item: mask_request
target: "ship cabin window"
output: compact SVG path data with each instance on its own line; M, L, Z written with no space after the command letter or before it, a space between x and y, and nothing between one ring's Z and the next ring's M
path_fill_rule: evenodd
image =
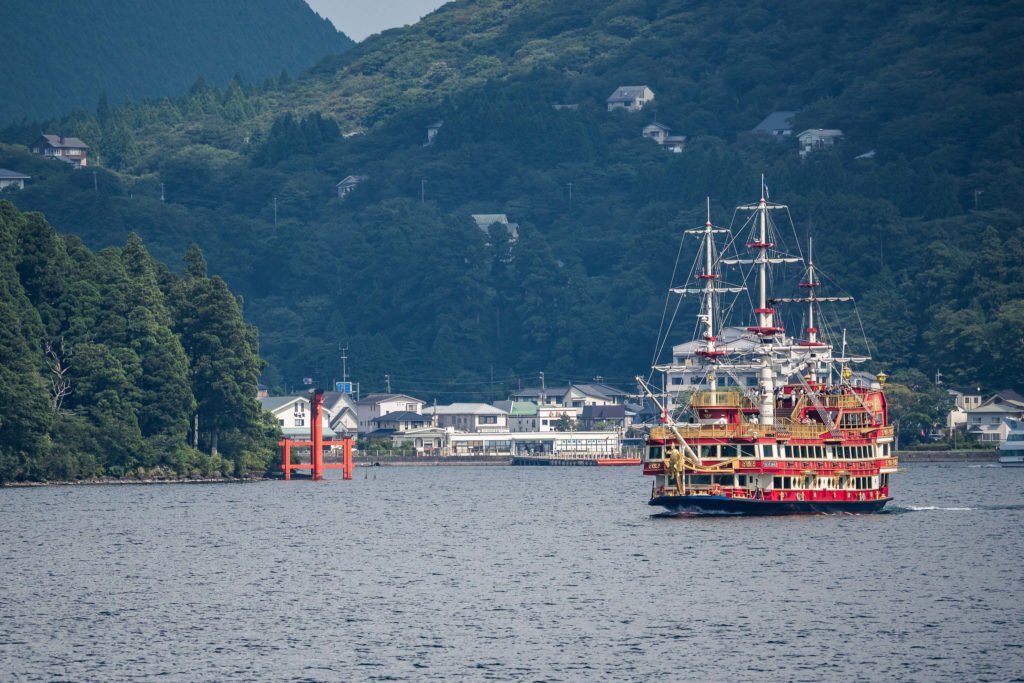
M880 475L880 486L883 487L887 487L889 484L889 475L887 474L884 474Z
M780 490L797 488L799 478L786 476L777 476L773 478L773 489Z
M712 483L721 486L726 486L730 487L735 486L733 475L729 474L730 475L713 475L712 479Z
M698 446L693 446L694 451L697 453L698 457L703 458L715 459L719 457L719 446L715 445L702 445Z
M745 458L753 458L757 457L757 444L741 444L739 447L739 456Z
M661 446L652 446L648 448L648 461L658 460L662 460L662 450L663 450Z
M738 486L742 487L746 487L748 484L748 476L742 474L737 476L737 480Z
M689 478L689 484L693 486L710 485L711 483L711 475L690 475Z

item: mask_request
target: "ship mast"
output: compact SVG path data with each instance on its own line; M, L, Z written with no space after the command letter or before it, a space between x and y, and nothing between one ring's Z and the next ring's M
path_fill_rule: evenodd
M819 341L815 315L818 305L825 302L848 302L854 299L849 296L830 296L822 297L817 295L817 289L821 284L818 279L813 257L813 238L808 238L808 249L807 280L799 285L808 290L807 297L783 297L771 299L771 303L806 303L808 307L807 341L799 344L808 349L808 384L815 385L818 381L818 359L823 359L831 364L834 360L831 355L831 346Z
M720 262L715 246L715 234L731 234L730 230L713 226L710 214L710 199L706 198L707 216L704 227L685 230L686 234L700 236L702 242L698 257L703 253L703 268L694 274L695 279L703 281L703 285L698 287L671 288L671 291L678 294L699 294L702 298L700 312L698 319L703 331L704 347L694 353L710 361L712 366L707 375L709 391L716 392L718 388L716 367L719 358L728 352L719 347L716 332L717 300L718 295L724 293L737 293L743 291L742 287L723 286L718 281L722 278L718 271Z
M748 246L759 250L757 258L759 286L759 305L756 310L759 324L758 334L762 336L759 385L759 395L760 419L763 424L774 425L775 409L775 400L774 369L772 365L772 336L781 330L774 325L774 309L767 306L768 249L772 246L767 240L768 205L765 193L765 182L762 174L761 183L761 195L758 205L759 241Z
M759 366L758 401L761 423L772 426L775 420L775 370L773 362L775 336L783 332L783 328L774 321L775 309L769 306L768 289L768 265L773 264L802 262L801 258L780 256L770 257L768 252L778 246L770 241L768 211L786 209L785 205L769 203L763 175L762 174L760 198L757 204L737 207L741 210L754 211L757 220L756 233L746 246L757 251L756 257L751 260L739 259L722 261L731 264L750 264L757 266L759 287L757 307L753 310L757 317L757 326L748 327L746 331L756 334L761 341L757 351L760 356Z

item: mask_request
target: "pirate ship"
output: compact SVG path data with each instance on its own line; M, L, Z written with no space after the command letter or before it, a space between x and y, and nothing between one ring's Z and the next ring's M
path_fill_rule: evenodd
M673 348L671 363L654 365L648 378L636 378L642 389L659 407L662 423L650 429L642 458L644 474L653 477L650 504L676 513L773 515L811 513L866 513L880 511L890 499L889 479L898 468L884 390L885 374L854 373L851 366L870 359L848 353L845 329L838 355L832 342L840 336L822 320L823 306L853 301L851 297L821 295L822 281L813 261L812 242L806 257L786 251L772 215L789 211L785 205L770 202L762 179L760 200L755 204L737 207L736 217L746 217L738 233L747 238L739 243L730 229L713 226L709 215L704 227L685 231L684 239L695 237L701 242L685 286L671 288L669 297L698 298L694 340ZM791 296L773 296L774 286L789 264L803 264L804 277ZM801 333L789 336L782 322L781 306L795 306L804 314ZM741 314L743 293L750 305L745 326L729 326L725 323ZM655 360L667 343L671 325L660 338ZM660 372L663 386L658 390L652 377ZM744 243L748 254L742 259L738 253ZM735 266L738 275L724 275Z

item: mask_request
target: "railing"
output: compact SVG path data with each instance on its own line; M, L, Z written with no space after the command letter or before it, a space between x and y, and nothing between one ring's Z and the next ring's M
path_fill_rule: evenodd
M794 423L781 417L774 428L754 423L726 424L677 425L676 429L684 439L713 438L743 438L768 437L775 435L787 435L792 438L803 439L838 438L832 436L826 425L815 422L811 424ZM838 430L843 438L862 438L867 433L876 432L879 438L894 437L894 427L890 425L882 427L843 428ZM676 436L669 427L655 427L650 430L650 438L660 440L672 440Z
M677 425L676 430L686 440L702 438L751 438L773 434L775 430L755 424L745 423L741 424L725 424ZM651 429L650 434L651 439L666 440L676 439L675 434L669 427L656 427Z
M717 391L702 391L694 393L691 398L690 403L691 407L697 408L704 407L741 407L743 397L739 392L731 391Z
M818 398L825 407L832 408L861 408L863 407L857 397L850 395L832 395L819 393Z

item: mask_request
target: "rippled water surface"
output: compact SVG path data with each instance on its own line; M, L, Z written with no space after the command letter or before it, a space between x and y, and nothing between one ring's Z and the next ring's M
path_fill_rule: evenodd
M894 482L895 501L884 515L775 518L665 518L644 504L650 484L635 468L383 467L357 469L355 479L220 485L109 486L0 489L0 573L0 680L442 680L589 681L694 680L897 681L1024 680L1024 580L1024 469L912 463Z

